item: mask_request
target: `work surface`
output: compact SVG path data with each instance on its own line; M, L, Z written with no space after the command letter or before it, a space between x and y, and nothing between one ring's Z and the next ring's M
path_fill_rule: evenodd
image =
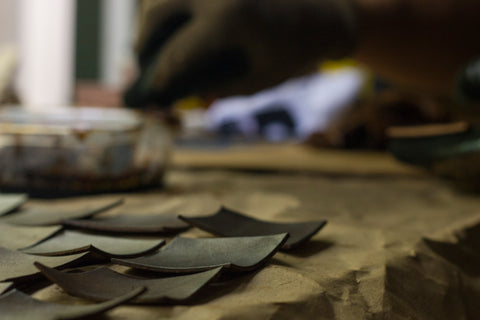
M289 171L287 167L277 168L283 159L279 155L273 168L259 167L263 172L241 171L242 165L218 160L233 154L223 152L206 154L180 150L174 157L177 167L195 167L197 170L173 169L167 176L166 189L126 195L126 207L132 208L132 214L152 211L188 215L203 215L213 213L221 204L261 219L287 222L328 219L328 225L308 243L293 251L277 253L272 261L263 269L232 278L210 287L193 304L180 306L127 306L118 308L108 313L108 319L362 319L479 319L480 314L480 226L480 197L459 193L440 180L397 164L386 155L361 155L323 152L318 154L320 165L313 165L303 172L299 166ZM35 297L54 302L71 302L76 300L63 293L58 287L51 286L36 293ZM76 205L116 196L103 196L57 201L61 204L70 201ZM284 159L301 155L305 150L296 153L287 149L279 149ZM206 237L210 235L193 228L182 236ZM218 159L216 166L225 170L208 169L208 156ZM263 153L275 158L272 150ZM39 206L47 202L35 201ZM256 169L253 165L244 169ZM252 153L259 157L258 150Z

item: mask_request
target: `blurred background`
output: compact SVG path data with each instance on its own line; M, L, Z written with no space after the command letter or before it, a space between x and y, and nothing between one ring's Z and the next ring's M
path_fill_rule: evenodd
M121 93L135 75L135 60L132 48L136 30L137 0L2 0L0 4L0 104L21 104L28 110L48 110L55 106L122 106ZM317 73L297 79L292 79L281 85L247 97L232 97L211 102L207 104L193 97L177 102L174 113L182 127L179 143L197 144L206 133L210 139L212 134L224 141L229 140L281 142L286 141L306 141L320 147L382 149L385 145L384 129L391 125L405 125L446 121L445 109L429 98L400 91L360 67L353 60L321 64Z
M171 154L178 155L184 150L211 151L228 151L229 147L276 144L279 150L287 145L305 144L317 148L385 150L388 144L387 127L448 122L454 119L450 102L417 92L408 91L390 84L351 60L321 63L315 72L248 96L234 96L207 102L193 96L177 102L168 111L145 117L122 108L122 93L136 75L136 59L132 49L136 33L138 0L1 0L0 5L0 162L3 169L0 173L0 184L21 191L26 189L44 190L46 185L53 188L55 196L61 188L75 193L133 189L139 186L157 185L161 180ZM157 122L146 130L141 126L146 120ZM200 156L186 153L185 160L193 161ZM75 107L109 107L94 110ZM38 117L30 115L43 112L49 115ZM10 113L8 106L21 106ZM173 156L173 166L179 162L178 157ZM215 166L215 161L208 160L208 165ZM216 152L209 160L219 157Z
M34 108L39 108L57 105L84 104L119 105L117 92L124 87L132 61L131 43L134 34L136 0L2 0L0 4L0 50L3 64L2 73L4 78L12 77L16 71L15 89L24 105Z

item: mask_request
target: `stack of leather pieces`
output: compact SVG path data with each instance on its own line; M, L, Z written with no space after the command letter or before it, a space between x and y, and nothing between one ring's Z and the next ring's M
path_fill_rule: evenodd
M305 243L326 225L326 221L311 221L300 223L283 223L262 221L225 208L212 215L192 217L153 214L145 215L118 214L102 216L98 215L123 203L117 200L81 210L46 213L33 207L17 211L26 199L21 200L18 196L3 199L0 195L0 212L6 211L0 219L0 227L8 236L0 236L1 244L8 248L0 248L0 305L7 310L10 318L20 318L27 313L51 317L61 317L66 319L103 312L123 303L146 304L180 304L195 303L195 298L213 283L224 276L241 278L247 273L264 267L279 250L293 250ZM32 284L39 279L40 274L72 296L100 303L85 306L57 305L35 300L18 289ZM193 226L205 230L219 237L194 239L182 237L177 235ZM18 306L26 303L26 311ZM124 266L120 273L118 266Z

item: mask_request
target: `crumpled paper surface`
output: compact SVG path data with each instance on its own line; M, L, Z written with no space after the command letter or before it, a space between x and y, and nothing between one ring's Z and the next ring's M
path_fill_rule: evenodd
M269 264L259 271L228 277L206 289L192 306L126 306L118 308L109 313L110 319L356 319L480 319L480 197L458 193L443 182L429 176L377 175L328 176L300 174L259 174L240 172L210 171L175 171L170 173L166 190L127 195L124 211L128 207L140 209L136 212L178 213L184 215L203 215L215 212L221 204L260 219L283 222L328 219L329 224L308 243L293 251L277 253ZM68 302L77 301L52 286L37 293L35 297L56 302ZM181 236L206 237L210 235L197 229L190 229Z

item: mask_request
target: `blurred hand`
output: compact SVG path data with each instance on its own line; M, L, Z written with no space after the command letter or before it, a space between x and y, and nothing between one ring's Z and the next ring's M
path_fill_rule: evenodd
M386 148L389 141L386 129L393 127L416 126L420 125L446 123L461 120L453 118L444 102L425 95L407 93L392 89L387 89L366 100L361 100L346 110L333 121L326 130L314 134L309 138L308 143L319 148L360 149L375 149L382 150Z
M341 57L351 52L355 43L356 27L349 0L146 0L141 15L140 32L136 46L140 69L139 78L125 94L125 104L134 107L152 105L167 106L177 99L192 94L207 97L250 93L276 84L290 77L312 71L322 59Z

